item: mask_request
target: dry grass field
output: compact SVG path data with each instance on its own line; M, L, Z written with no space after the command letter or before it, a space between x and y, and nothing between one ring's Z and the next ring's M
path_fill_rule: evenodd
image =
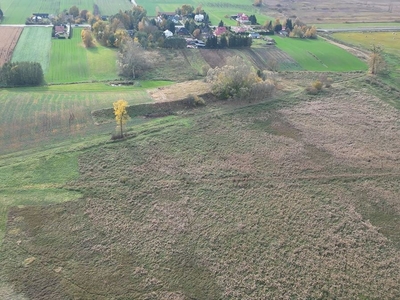
M0 67L11 59L14 49L18 41L23 29L22 27L12 27L0 26L0 41L1 39L0 48Z
M310 24L325 23L363 22L395 22L400 21L399 12L400 14L400 4L396 1L387 0L369 1L348 0L326 1L328 0L292 1L280 1L274 0L272 1L265 1L264 9L267 14L278 17L298 17L305 22Z
M80 200L43 207L15 207L10 210L6 235L0 257L8 257L0 261L1 274L15 284L14 291L25 295L30 299L345 299L396 299L400 297L400 205L399 201L400 155L400 112L363 88L356 88L357 74L336 74L334 86L317 96L309 96L300 89L301 85L314 79L318 74L304 72L300 74L288 74L286 79L294 84L287 91L281 90L276 97L261 103L237 102L210 103L205 107L154 120L131 128L132 138L118 143L108 143L82 150L79 155L80 178L66 184L65 188L83 193ZM353 89L346 85L349 81L353 81Z

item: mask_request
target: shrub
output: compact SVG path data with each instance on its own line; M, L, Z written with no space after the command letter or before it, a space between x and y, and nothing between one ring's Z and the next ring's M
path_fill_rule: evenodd
M190 94L188 97L188 102L187 100L188 105L192 107L203 106L206 104L204 99L200 97L197 95Z
M316 89L318 91L322 90L323 84L320 80L317 80L312 83L312 87Z
M1 67L0 72L0 86L10 87L17 86L36 86L40 85L44 83L44 77L42 68L40 63L36 62L8 62Z
M235 98L239 99L248 98L250 99L255 98L259 98L261 95L260 91L263 90L265 94L261 96L266 97L270 96L275 87L271 81L265 81L258 77L256 71L248 65L240 58L236 56L228 59L226 66L219 68L211 69L208 71L206 80L212 84L212 91L214 95L221 99L228 99Z

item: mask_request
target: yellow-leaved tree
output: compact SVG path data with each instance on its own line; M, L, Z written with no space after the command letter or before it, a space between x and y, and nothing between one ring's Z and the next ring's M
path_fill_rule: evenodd
M126 108L128 105L127 101L121 99L113 103L114 112L116 121L118 126L120 127L120 131L119 138L122 138L123 136L123 126L127 121L129 118L129 116L126 110Z

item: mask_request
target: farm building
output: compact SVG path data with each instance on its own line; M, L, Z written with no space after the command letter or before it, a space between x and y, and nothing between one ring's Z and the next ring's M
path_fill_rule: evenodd
M70 32L69 26L65 25L61 25L59 26L54 26L54 37L58 38L59 39L64 39L69 38L69 30Z

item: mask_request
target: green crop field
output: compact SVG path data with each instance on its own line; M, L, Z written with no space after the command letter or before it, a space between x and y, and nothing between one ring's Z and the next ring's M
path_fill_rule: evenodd
M50 56L51 46L51 28L47 27L25 27L20 37L17 45L13 53L12 60L13 62L22 61L39 62L45 74L49 67ZM40 51L36 51L35 49L40 49Z
M51 0L47 1L43 0L32 1L26 0L4 0L0 2L4 15L4 24L24 24L27 17L30 17L34 13L42 13L57 14L66 9L68 10L71 6L76 5L81 10L86 9L89 11L93 11L93 1L87 0L78 1L66 0L61 1ZM116 0L112 1L100 0L95 2L99 7L101 14L106 15L116 14L120 10L126 10L132 8L132 4L126 0Z
M367 65L359 59L346 51L321 39L314 40L304 39L276 37L277 47L281 49L287 53L301 65L305 70L316 71L348 71L365 70L367 69Z
M45 75L45 78L48 83L63 83L84 81L113 79L117 78L116 59L116 51L112 49L104 47L98 44L94 48L86 49L83 45L81 38L81 29L77 29L75 28L71 39L53 39L50 58L50 67L48 71Z

